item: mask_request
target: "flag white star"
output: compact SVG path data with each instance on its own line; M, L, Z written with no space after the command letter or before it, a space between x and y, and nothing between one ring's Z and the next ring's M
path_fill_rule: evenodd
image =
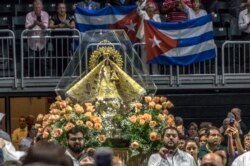
M155 35L154 35L153 39L149 39L151 42L152 40L152 47L155 47L156 46L160 48L160 46L161 40L158 40Z
M136 23L133 23L133 21L131 19L130 22L128 25L125 26L128 28L128 33L130 31L134 31L135 33L135 29Z

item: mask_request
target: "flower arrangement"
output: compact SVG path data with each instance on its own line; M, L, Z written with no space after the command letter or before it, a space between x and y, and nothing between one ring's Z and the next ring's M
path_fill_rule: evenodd
M100 145L106 141L106 137L103 133L102 118L95 113L95 106L90 103L86 103L82 105L78 104L74 104L68 99L62 100L60 96L57 96L55 102L51 104L49 113L45 115L39 114L37 118L36 124L36 128L38 128L38 132L42 134L42 137L46 139L58 141L61 145L67 146L66 141L66 132L74 127L79 127L84 131L85 135L85 143L87 147L95 147Z
M153 97L149 96L145 96L143 103L135 102L133 105L133 109L126 118L122 121L122 125L124 132L125 136L131 141L130 148L132 152L132 156L137 154L141 152L146 153L153 150L157 150L161 145L161 135L164 129L168 126L174 126L174 120L173 116L167 111L174 106L166 97L161 97L157 96Z

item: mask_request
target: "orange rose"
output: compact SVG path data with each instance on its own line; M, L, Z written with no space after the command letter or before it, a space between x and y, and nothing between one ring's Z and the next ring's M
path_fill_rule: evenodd
M148 103L152 101L152 97L150 96L145 96L144 99L146 103Z
M161 110L162 109L162 105L158 104L156 104L155 107L156 110Z
M166 117L162 114L159 114L157 117L158 120L160 121L164 121Z
M161 96L160 99L161 104L162 103L167 101L167 97Z
M155 103L159 103L160 101L160 97L159 96L155 96L153 99L153 100Z
M68 131L74 127L76 126L72 123L70 122L68 122L64 128L65 131Z
M142 104L138 102L136 104L135 102L135 107L136 109L141 110L142 108Z
M169 115L169 111L166 109L164 109L163 112L165 115Z
M95 111L94 106L90 105L92 106L87 106L86 109L87 112L94 112Z
M59 114L60 112L60 110L58 109L54 109L50 110L50 113L53 114Z
M94 123L101 123L102 121L103 120L99 117L93 117L92 120Z
M139 143L136 141L135 141L131 143L130 147L133 149L138 149L139 147Z
M78 104L76 104L74 105L75 111L77 114L82 114L84 111L83 107Z
M81 120L77 120L76 123L77 126L81 126L83 123L83 121Z
M65 108L67 105L66 101L63 100L59 102L59 107L61 108Z
M98 130L102 129L102 125L99 123L95 123L94 126L95 129Z
M88 121L87 120L86 125L89 129L92 129L93 127L93 123L90 121Z
M67 121L69 121L73 118L71 114L65 114L64 116Z
M38 114L36 121L37 122L42 122L44 117L43 114Z
M172 102L168 100L167 103L167 108L169 109L173 107L174 106Z
M151 101L153 102L149 102L149 107L150 109L154 109L155 105L155 102Z
M49 137L49 133L46 131L44 131L42 135L42 137L46 139L47 138Z
M61 96L58 95L55 99L58 101L61 101L62 100Z
M100 135L98 136L98 140L100 143L104 143L106 140L106 136L104 135Z
M150 114L146 113L143 115L145 120L148 122L150 122L152 120L152 116Z
M136 123L136 119L137 119L135 115L134 115L130 117L129 118L130 122L132 123Z
M156 126L157 125L156 121L150 121L149 126L152 128Z
M163 102L162 104L162 108L165 109L167 109L167 102Z
M152 141L156 141L158 137L157 135L159 134L156 132L151 132L149 136L150 140Z
M137 116L137 120L138 122L142 119L144 119L144 116L140 114L140 115Z
M139 122L140 125L144 125L145 124L145 120L144 119L140 119Z
M61 136L63 132L64 131L60 128L55 128L52 133L53 137L57 137L56 138Z

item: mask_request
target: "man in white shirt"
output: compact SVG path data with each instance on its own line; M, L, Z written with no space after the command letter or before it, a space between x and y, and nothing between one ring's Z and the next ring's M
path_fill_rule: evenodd
M246 9L242 10L239 15L239 19L238 23L239 29L243 31L244 35L243 33L243 36L246 36L244 37L248 36L246 39L249 39L250 37L249 38L250 34L249 36L250 33L250 1L248 0L248 2L246 4Z
M249 151L245 153L236 158L232 164L232 166L249 166L250 164L250 151Z
M161 149L159 153L152 154L149 159L148 164L148 166L196 166L196 164L194 158L189 154L179 149L178 146L179 136L178 131L176 128L172 127L168 127L164 130L163 141L164 147L162 148Z

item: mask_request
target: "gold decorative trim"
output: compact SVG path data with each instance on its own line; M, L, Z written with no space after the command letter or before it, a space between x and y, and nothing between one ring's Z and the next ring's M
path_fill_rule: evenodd
M123 62L121 54L112 46L98 46L96 50L91 53L89 63L89 67L91 70L95 67L103 60L106 58L108 58L118 65L121 69L123 66Z

